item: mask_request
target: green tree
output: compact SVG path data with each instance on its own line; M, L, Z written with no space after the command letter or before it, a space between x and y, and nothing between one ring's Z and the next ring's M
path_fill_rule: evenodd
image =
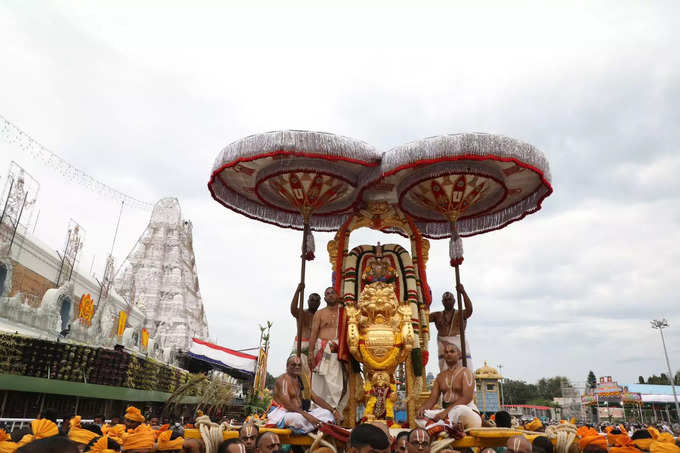
M553 398L562 396L562 388L572 386L568 379L562 375L549 378L541 378L537 383L537 390L539 398L549 401L553 401Z
M641 374L638 378L638 383L641 384L645 384L645 380Z
M586 384L587 389L595 389L597 384L597 379L593 371L591 370L590 370L587 377Z
M503 384L503 391L506 404L525 404L530 400L538 397L538 392L536 384L529 384L524 381L518 380L506 379Z
M677 371L674 377L674 385L679 386L680 386L680 371Z

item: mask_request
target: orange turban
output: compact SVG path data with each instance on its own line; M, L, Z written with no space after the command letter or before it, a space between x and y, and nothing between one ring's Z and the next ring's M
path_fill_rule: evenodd
M576 432L577 436L581 438L588 436L598 435L598 433L594 428L590 427L584 425L584 426L579 427Z
M33 420L31 423L31 427L34 439L35 440L59 435L59 431L56 424L50 420L46 419L41 419L37 420Z
M637 439L633 440L633 442L638 449L642 450L649 451L650 447L650 445L654 440L655 439L645 438L640 438L642 439Z
M653 439L657 439L660 433L656 428L650 426L647 429L651 435Z
M623 432L619 434L612 434L610 431L607 435L608 444L611 446L624 446L630 444L630 438L627 433Z
M152 449L155 441L153 431L147 424L142 424L133 430L130 430L124 435L122 447L123 451L127 450L144 449Z
M122 443L123 434L124 434L126 430L124 424L119 424L111 426L111 425L106 424L102 426L102 433L112 439L119 443Z
M4 430L0 429L0 453L13 453L19 446L16 442L11 442L11 438Z
M126 410L124 417L126 419L137 422L142 422L142 424L145 420L140 410L133 406L129 406Z
M161 451L174 450L183 450L184 440L181 436L173 440L170 440L173 431L165 430L158 436L158 441L157 450Z
M600 447L607 450L607 441L605 437L598 434L593 435L587 435L581 438L579 442L579 448L582 450L587 446L592 444Z
M541 422L538 418L534 418L531 422L525 425L525 429L531 431L535 431L539 429L543 426Z
M660 441L653 441L650 445L650 453L680 453L680 448L674 442Z

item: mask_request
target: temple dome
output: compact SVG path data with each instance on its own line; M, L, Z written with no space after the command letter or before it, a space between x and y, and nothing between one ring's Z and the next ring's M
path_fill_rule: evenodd
M480 379L501 379L503 378L500 374L495 368L488 366L486 360L484 366L480 368L475 371L475 378Z

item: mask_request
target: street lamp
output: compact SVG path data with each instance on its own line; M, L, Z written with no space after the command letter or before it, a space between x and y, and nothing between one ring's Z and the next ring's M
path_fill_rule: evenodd
M677 396L674 383L674 376L671 369L666 348L665 341L663 333L663 329L669 327L669 322L664 318L660 320L655 320L651 321L651 327L659 330L661 337L666 361L669 374L669 378L671 385L675 403L676 413L680 420L680 407Z
M499 363L498 368L499 369L501 376L501 380L499 381L500 385L501 398L500 401L500 410L503 410L504 399L503 394L503 380L504 378L502 372L503 365Z

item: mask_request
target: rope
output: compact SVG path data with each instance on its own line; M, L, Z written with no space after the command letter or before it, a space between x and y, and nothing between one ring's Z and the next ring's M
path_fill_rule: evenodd
M324 433L320 431L315 434L309 433L307 435L314 439L311 445L307 451L312 453L316 449L319 443L326 447L330 448L334 452L332 453L337 453L337 449L336 449L335 445L323 439Z
M196 418L195 424L199 431L203 440L206 449L205 453L217 453L219 446L223 440L222 429L220 425L211 421L208 415L203 415Z
M556 453L568 453L569 448L576 438L576 433L577 429L575 425L566 423L565 424L553 425L546 427L545 434L549 439L557 439L556 446Z

